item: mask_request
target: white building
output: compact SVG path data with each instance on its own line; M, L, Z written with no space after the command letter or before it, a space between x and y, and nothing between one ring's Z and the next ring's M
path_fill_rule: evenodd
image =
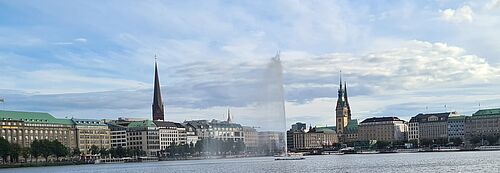
M185 127L182 124L173 122L165 121L154 121L158 129L159 133L160 148L161 150L165 150L169 147L173 145L186 145L187 143L187 136Z

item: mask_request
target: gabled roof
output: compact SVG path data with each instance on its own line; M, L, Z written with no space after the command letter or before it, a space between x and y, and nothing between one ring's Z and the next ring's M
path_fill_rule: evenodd
M10 111L0 110L0 120L11 120L22 121L30 123L35 123L56 124L71 125L74 123L69 119L58 119L54 117L48 113L38 112L34 112L14 111Z

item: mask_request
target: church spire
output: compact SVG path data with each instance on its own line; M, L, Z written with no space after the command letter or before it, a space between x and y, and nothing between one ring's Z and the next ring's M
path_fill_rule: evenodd
M155 63L154 76L154 88L153 99L152 112L152 116L153 120L164 120L164 108L161 95L161 91L159 79L157 64L157 57L155 54Z
M347 107L348 111L348 120L351 120L351 111L350 106L348 101L347 88L347 82L344 82L344 96L345 106Z
M227 113L227 121L228 123L232 122L232 120L230 112L230 108L228 108Z

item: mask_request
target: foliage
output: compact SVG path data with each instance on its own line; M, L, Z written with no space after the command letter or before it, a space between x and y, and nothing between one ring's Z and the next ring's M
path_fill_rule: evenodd
M0 157L2 157L4 163L7 159L8 154L9 155L10 146L9 142L5 139L1 137L0 138Z
M489 135L485 137L485 140L489 142L488 143L489 145L493 145L497 144L499 137L498 135Z
M11 162L19 162L19 156L21 152L21 148L19 144L15 143L14 143L10 145L10 153L9 151Z
M456 137L458 138L452 138L451 137L450 142L453 143L454 146L458 146L462 144L463 142L462 138Z
M95 145L92 145L89 150L89 151L92 155L99 154L100 149Z

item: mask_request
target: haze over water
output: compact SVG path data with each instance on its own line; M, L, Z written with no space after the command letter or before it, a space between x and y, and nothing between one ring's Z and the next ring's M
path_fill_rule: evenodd
M500 172L500 151L492 152L480 152L418 153L396 154L351 155L328 155L308 157L304 160L275 161L272 157L231 159L204 160L174 161L121 164L86 165L51 167L27 168L5 169L0 172L17 173L26 173L30 172L45 173L85 173L89 172L96 173L153 173L176 172L190 172L194 173L217 172L221 173L242 172L253 172L257 173L272 172L285 172L289 173L308 172L322 173L339 172L431 172L487 172L496 173Z

